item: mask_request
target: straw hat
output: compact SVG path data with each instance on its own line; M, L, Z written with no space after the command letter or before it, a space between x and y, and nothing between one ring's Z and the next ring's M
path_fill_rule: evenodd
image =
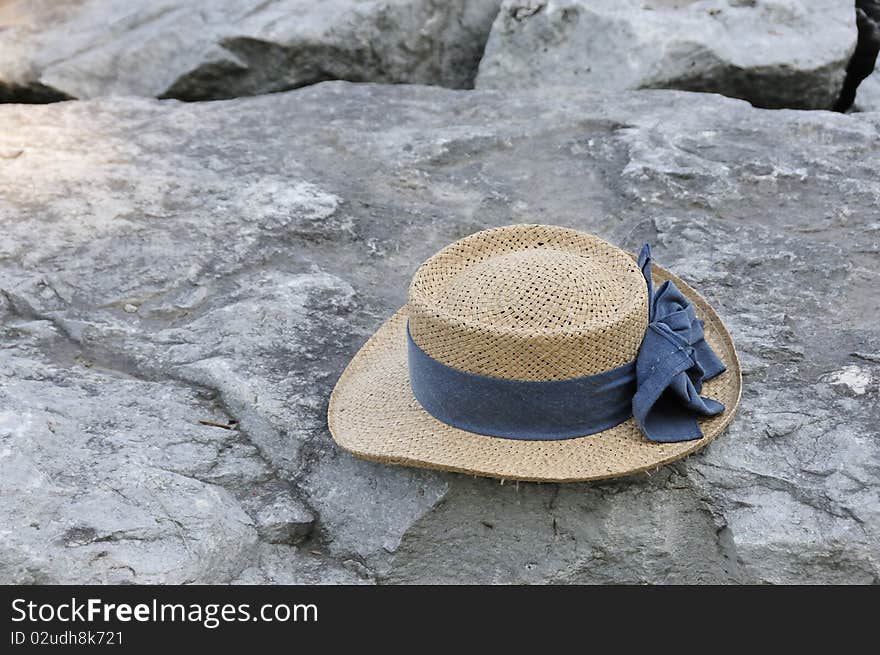
M570 229L541 225L517 225L480 231L446 247L419 267L411 283L407 305L392 316L358 352L340 378L330 398L327 422L338 445L362 458L385 463L453 471L505 479L545 481L580 481L610 478L653 469L697 451L721 433L733 417L741 396L741 370L732 340L718 315L698 293L670 272L635 257L594 236ZM675 383L701 411L692 415L680 408L670 411L692 423L695 433L687 436L675 421L656 433L631 402L635 386L628 393L625 413L610 422L589 414L606 410L604 396L583 395L583 402L555 401L555 390L572 391L572 385L622 375L639 378L637 395L650 391L651 381L643 382L664 361L650 361L648 350L678 342L656 318L652 279L667 296L678 294L693 320L688 333L718 366L704 381L698 379L705 367L695 366L694 347L678 345L659 357L691 356ZM650 404L654 416L667 410L673 390L659 390ZM560 427L560 403L563 413L586 417ZM582 419L597 427L576 432ZM517 400L508 393L508 388L525 391Z

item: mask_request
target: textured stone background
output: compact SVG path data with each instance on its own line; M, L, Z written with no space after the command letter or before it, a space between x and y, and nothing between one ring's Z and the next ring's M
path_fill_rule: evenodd
M500 0L73 0L0 0L0 98L29 101L100 97L113 94L204 100L281 91L331 79L393 83L437 84L456 88L471 87Z
M821 109L832 107L841 89L845 68L857 43L852 0L588 0L506 0L490 35L476 82L478 88L531 88L537 85L579 86L601 90L618 90L648 88L670 88L717 93L745 99L759 107Z
M851 55L872 60L880 46L880 0L320 0L0 0L0 101L34 102L122 95L207 100L282 91L326 80L429 84L457 88L529 89L539 86L576 86L601 90L668 88L717 93L748 100L757 107L830 109L839 95ZM858 106L865 111L878 107L875 75L867 81ZM855 7L868 19L857 32Z
M454 90L423 86L326 82L283 93L206 103L126 97L0 108L0 582L880 582L880 266L880 114L756 109L743 100L670 90ZM699 288L728 322L745 367L743 406L730 429L701 453L652 474L596 484L516 484L366 463L339 451L326 431L326 399L344 365L376 327L404 302L407 282L419 263L444 245L477 229L517 222L549 222L591 231L631 251L650 239L658 260Z

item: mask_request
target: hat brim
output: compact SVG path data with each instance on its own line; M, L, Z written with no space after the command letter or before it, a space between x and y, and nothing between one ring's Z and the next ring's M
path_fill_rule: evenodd
M568 482L606 479L652 470L696 452L718 436L732 420L740 401L742 381L740 364L731 338L719 316L701 296L683 281L661 267L653 265L653 273L656 285L670 278L693 304L699 318L704 319L706 340L726 365L727 371L704 384L703 394L724 404L725 412L700 420L703 439L672 443L657 443L646 440L632 419L600 433L570 439L538 441L491 437L469 432L444 424L426 412L412 394L409 383L406 341L407 310L403 308L386 321L358 352L342 374L331 395L328 412L330 433L341 447L359 457L376 462L451 471L510 480Z

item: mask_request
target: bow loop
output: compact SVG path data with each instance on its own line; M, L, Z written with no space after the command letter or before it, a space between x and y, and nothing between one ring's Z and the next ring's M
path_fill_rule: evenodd
M671 281L665 281L655 293L653 285L650 246L646 243L637 260L646 281L649 301L649 324L636 361L637 390L633 398L632 408L637 424L648 439L660 442L674 442L703 438L696 417L716 415L725 410L723 404L700 395L704 381L714 378L725 370L725 366L704 339L704 323L698 319L691 303Z

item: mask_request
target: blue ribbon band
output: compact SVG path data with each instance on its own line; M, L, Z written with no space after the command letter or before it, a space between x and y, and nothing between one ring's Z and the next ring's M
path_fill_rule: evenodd
M632 417L649 440L661 442L685 441L703 437L695 418L717 414L725 410L720 402L700 396L703 382L723 372L726 368L704 339L702 321L698 320L691 304L670 280L665 282L655 293L651 273L651 251L646 243L637 260L647 282L649 302L649 323L636 360L614 369L590 376L556 381L529 381L495 378L462 371L435 360L415 343L407 326L408 362L411 388L417 400L427 412L442 422L469 432L490 436L526 440L557 440L591 435L613 427Z
M631 403L636 387L636 369L635 362L592 376L556 381L528 381L494 378L465 372L448 366L432 358L414 342L407 327L409 373L411 387L416 398L425 410L440 421L467 431L490 436L534 440L557 440L597 433L623 422L632 415Z

